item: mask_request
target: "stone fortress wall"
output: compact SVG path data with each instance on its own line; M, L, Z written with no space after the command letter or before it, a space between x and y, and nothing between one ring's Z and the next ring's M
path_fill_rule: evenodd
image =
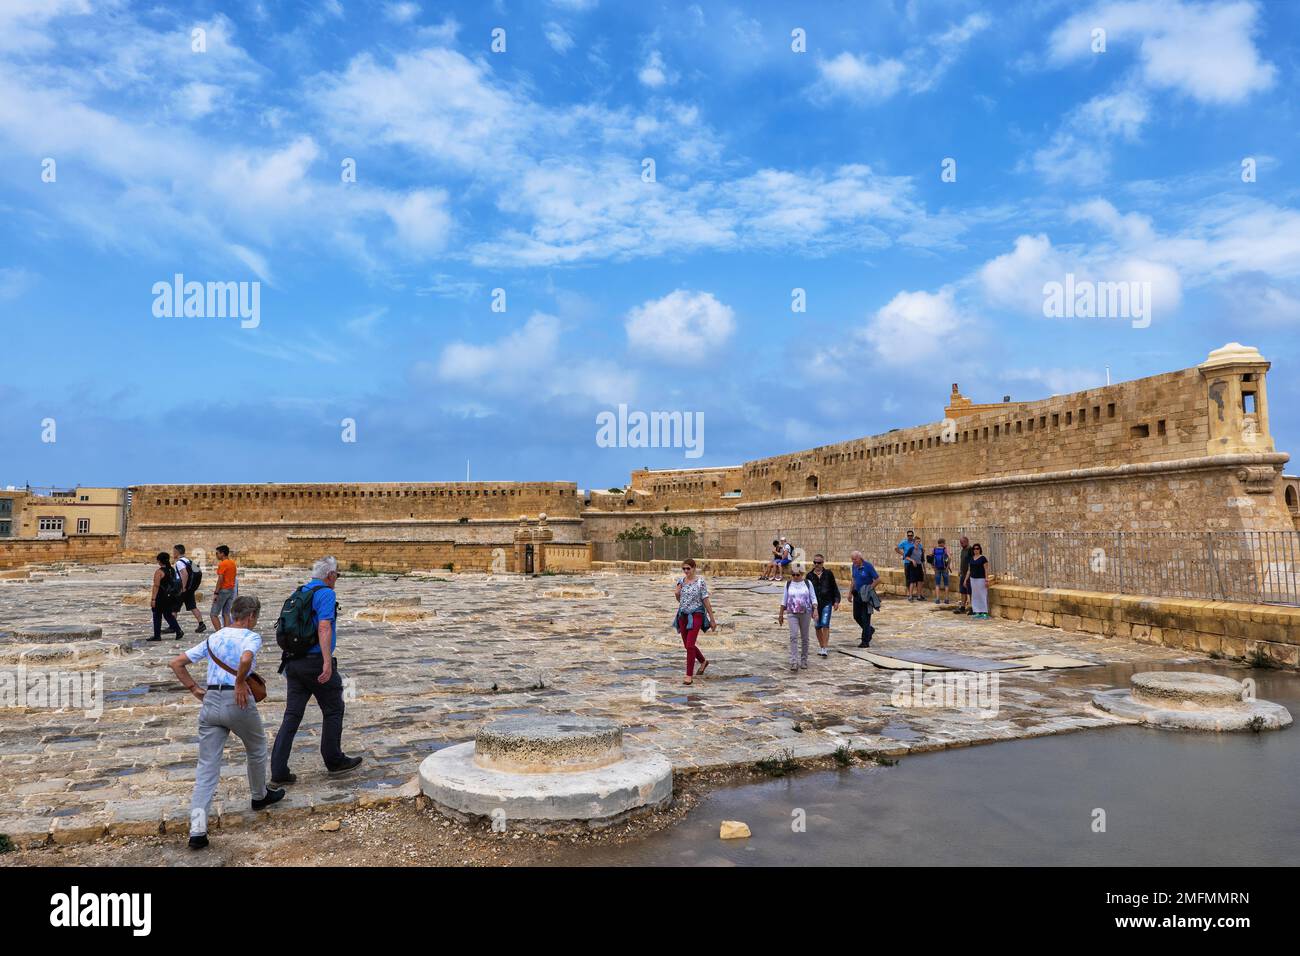
M1232 344L1216 351L1198 367L1036 401L974 405L954 388L943 421L745 463L737 469L636 472L626 496L592 496L584 516L590 540L605 541L633 522L689 524L693 514L704 528L733 528L741 541L754 541L763 555L767 537L776 530L831 526L884 528L997 526L1011 530L1292 530L1300 526L1296 492L1280 473L1289 456L1276 452L1269 430L1266 379L1269 364L1257 351ZM623 515L622 522L594 518L597 510Z
M553 544L608 543L631 526L687 525L743 558L760 556L774 531L793 528L997 527L1026 531L1293 530L1300 521L1295 482L1280 475L1288 456L1275 450L1268 426L1267 362L1256 350L1232 344L1216 351L1198 367L1035 401L975 405L955 388L942 421L730 466L632 473L626 489L582 492L571 482L489 482L309 484L148 485L133 486L124 549L139 556L184 542L192 548L226 543L249 560L272 562L300 556L307 541L343 541L359 553L430 555L454 563L456 545L477 565L498 546L510 550L519 539L520 516L532 527L544 513Z
M438 566L451 561L452 545L479 546L490 556L492 547L512 543L520 517L547 514L555 542L574 543L583 541L578 492L573 482L446 482L432 483L145 485L132 487L124 549L137 557L168 549L178 542L209 551L222 543L255 563L276 563L300 552L297 540L322 538L357 543L359 552L389 556L400 552L436 556ZM404 542L428 544L424 549L402 548Z

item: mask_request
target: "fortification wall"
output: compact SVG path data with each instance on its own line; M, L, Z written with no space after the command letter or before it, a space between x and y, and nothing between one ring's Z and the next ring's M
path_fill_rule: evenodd
M105 563L124 559L120 535L114 534L96 535L81 535L58 539L10 539L0 540L0 569L18 567L30 564L46 564L62 562Z
M998 478L916 488L906 488L740 505L738 529L764 537L774 531L800 527L888 528L927 527L1000 527L1009 530L1139 531L1170 530L1287 530L1294 527L1279 484L1255 478L1262 473L1272 474L1278 455L1241 455Z
M519 516L545 513L552 518L577 517L580 505L574 482L452 482L436 483L140 485L132 487L131 519L127 530L143 525L166 523L225 523L233 518L244 523L335 520L340 521L371 521L489 519L518 521Z
M376 540L447 541L460 544L509 545L520 515L548 514L558 541L581 541L581 523L575 482L485 482L475 483L258 484L240 485L147 485L133 487L125 547L132 552L156 552L183 541L189 547L213 547L221 542L249 558L272 562L285 554L289 536L319 536Z
M1186 370L1032 402L1001 404L935 423L745 463L742 503L857 491L941 484L999 477L1205 457L1210 437L1208 396L1204 377L1199 369Z

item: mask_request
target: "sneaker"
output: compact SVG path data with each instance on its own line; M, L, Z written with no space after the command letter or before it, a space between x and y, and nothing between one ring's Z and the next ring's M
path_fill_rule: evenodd
M278 802L284 798L286 794L285 789L277 789L267 788L265 796L260 799L252 799L251 804L253 810L260 810L270 806Z
M194 850L199 850L209 847L209 842L208 838L206 834L190 835L188 843L189 849Z
M352 757L345 757L343 761L335 767L331 768L327 768L329 773L333 775L340 775L348 772L359 766L364 759L360 756L354 756Z
M829 651L828 649L823 648L818 650L818 656L824 657L828 657Z
M800 669L797 664L791 664L788 669L792 672L796 672Z
M147 642L152 642L161 641L161 636L154 636L147 638Z
M200 621L196 629L196 633L200 634L205 633L206 629L206 625Z
M808 665L808 661L806 659L801 661L799 665L800 669L807 669Z
M295 783L297 779L296 774L290 772L284 776L270 781L270 786L276 786L276 787Z
M185 632L181 629L177 629L174 633L174 640L181 640L184 636Z
M866 648L870 646L870 640L861 640L857 646L857 647L862 648Z

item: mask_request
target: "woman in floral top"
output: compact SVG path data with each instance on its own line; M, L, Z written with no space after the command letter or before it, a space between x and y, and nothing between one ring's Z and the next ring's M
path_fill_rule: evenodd
M685 684L690 685L693 681L695 662L700 661L699 674L703 675L709 663L695 644L701 629L708 629L716 624L706 583L696 573L696 562L688 557L682 564L683 578L676 583L675 592L679 607L675 623L687 651Z

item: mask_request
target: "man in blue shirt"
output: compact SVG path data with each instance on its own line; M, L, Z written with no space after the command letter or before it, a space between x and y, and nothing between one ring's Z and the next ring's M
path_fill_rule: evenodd
M865 561L862 552L856 550L851 554L852 590L852 605L854 621L861 627L861 639L858 646L864 648L869 647L875 628L871 625L872 604L861 596L864 588L873 593L880 576L873 565Z
M295 735L305 712L307 701L314 696L322 713L321 754L327 770L332 774L341 774L356 768L363 760L360 756L349 756L340 748L344 713L343 682L334 657L337 635L337 603L334 587L338 578L337 561L332 557L324 557L313 564L312 580L303 586L311 592L312 611L318 642L303 656L286 660L283 667L287 688L286 708L272 749L271 768L273 785L294 783L297 776L289 771L289 760ZM328 643L329 653L323 651Z

